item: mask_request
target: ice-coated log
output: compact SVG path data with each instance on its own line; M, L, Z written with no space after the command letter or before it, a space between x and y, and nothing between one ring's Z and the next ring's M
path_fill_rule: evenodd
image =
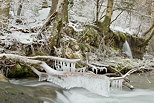
M96 77L86 73L81 73L83 74L79 73L79 75L77 72L76 74L69 76L57 76L49 75L47 81L54 83L62 87L63 88L69 89L75 87L81 87L86 89L94 93L104 96L109 96L110 94L110 78L104 75L98 76L96 76Z

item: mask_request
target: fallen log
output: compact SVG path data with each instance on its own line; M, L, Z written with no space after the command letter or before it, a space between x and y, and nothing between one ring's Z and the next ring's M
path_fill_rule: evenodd
M48 74L55 74L59 75L65 73L62 71L57 71L52 68L46 64L46 63L42 61L29 59L25 56L23 56L12 54L0 54L0 59L8 59L17 61L26 65L36 65L40 67L40 68L45 70Z

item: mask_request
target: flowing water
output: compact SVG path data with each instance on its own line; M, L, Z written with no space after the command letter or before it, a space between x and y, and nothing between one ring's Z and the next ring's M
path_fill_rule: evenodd
M12 85L13 84L20 85L31 88L32 87L39 88L43 91L42 88L46 88L46 91L48 95L45 95L45 92L39 92L39 98L43 99L44 103L153 103L154 101L154 73L149 73L145 74L138 75L133 75L129 78L131 79L131 84L135 86L136 89L132 90L130 90L127 88L123 88L123 90L114 90L112 91L110 96L108 97L101 96L90 92L88 90L81 88L74 88L69 90L63 89L59 87L58 86L48 82L37 82L37 80L24 79L20 80L11 80ZM50 93L54 93L54 95L56 94L56 96L55 96L49 96L53 94L49 94L47 91L53 91ZM59 88L62 90L60 90L55 88ZM33 89L33 91L35 91L34 88Z
M122 48L123 53L125 53L128 57L132 59L133 58L131 50L129 45L127 41L125 41L125 43L123 45L123 50Z

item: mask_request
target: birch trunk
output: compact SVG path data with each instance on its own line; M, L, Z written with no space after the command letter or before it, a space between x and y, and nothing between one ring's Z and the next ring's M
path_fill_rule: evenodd
M55 37L51 38L50 43L52 48L54 46L59 47L60 45L61 34L63 31L63 25L64 27L67 22L68 24L68 0L58 0L58 2L56 8L57 9L53 8L54 13L55 11L56 13L56 15L54 20L53 23L52 31L54 36ZM52 15L51 13L50 15Z

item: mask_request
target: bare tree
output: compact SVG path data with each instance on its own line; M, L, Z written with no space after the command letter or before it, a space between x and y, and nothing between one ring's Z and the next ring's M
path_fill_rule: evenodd
M109 31L109 27L111 23L111 19L113 12L113 8L114 0L108 0L107 9L106 10L106 14L104 20L101 25L103 26L101 27L103 32L106 33Z
M9 18L10 5L9 7L10 3L10 0L4 0L0 1L0 28L4 28L7 27L7 22Z

